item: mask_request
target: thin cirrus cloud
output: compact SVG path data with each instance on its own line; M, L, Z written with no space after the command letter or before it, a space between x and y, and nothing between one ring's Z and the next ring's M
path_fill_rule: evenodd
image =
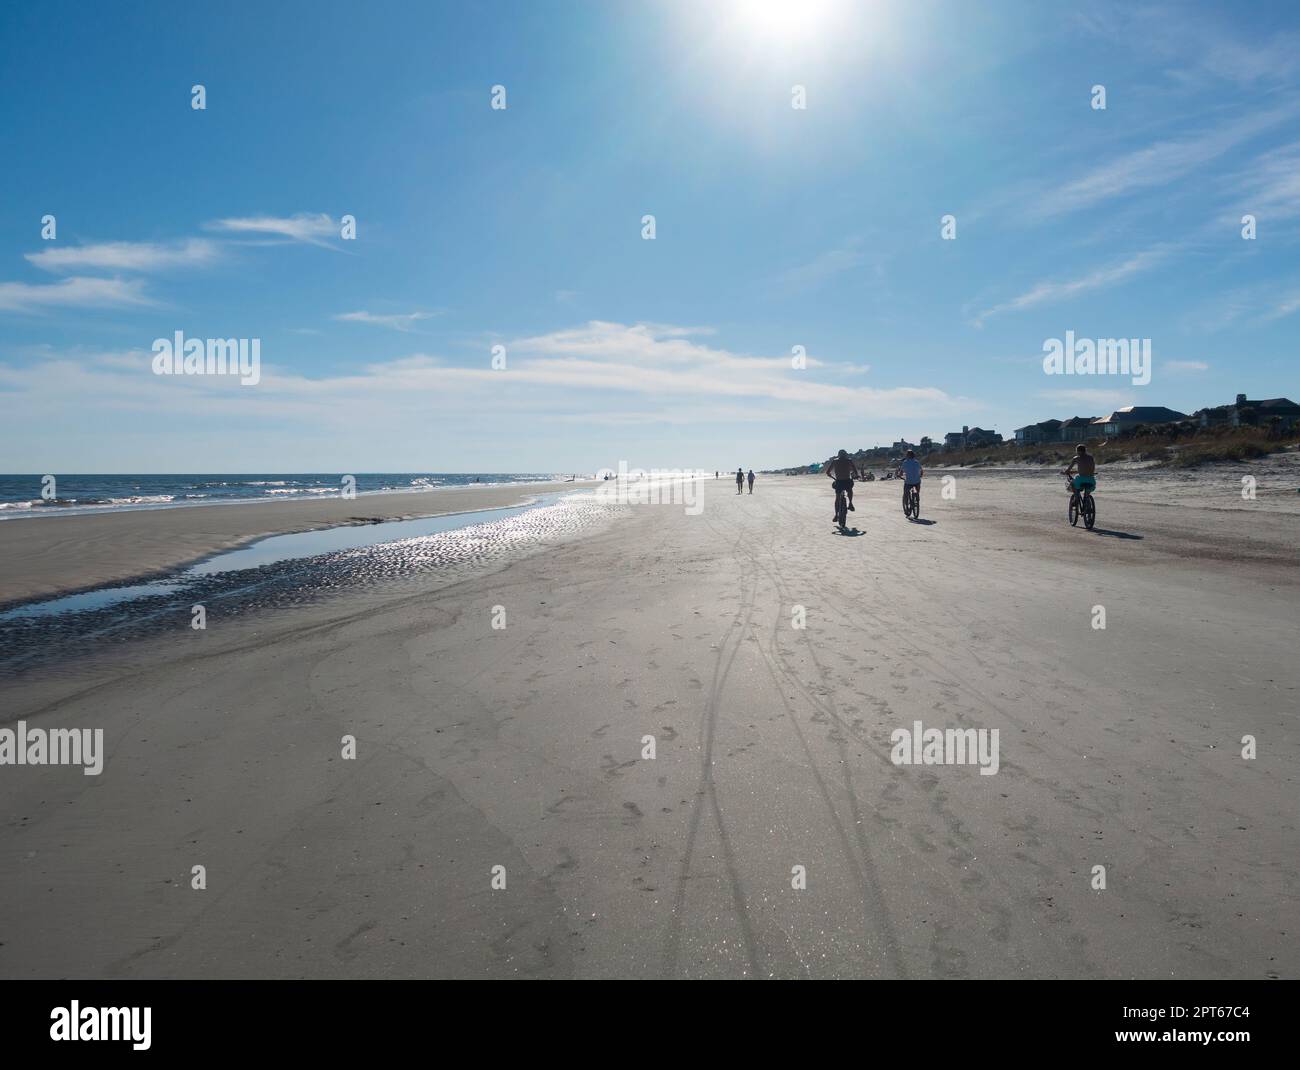
M38 314L48 309L67 308L103 308L148 306L156 303L143 293L143 281L136 279L104 278L73 276L50 284L31 284L19 282L0 283L0 310Z
M336 248L329 240L339 236L340 225L324 213L300 213L287 217L265 216L239 217L221 219L205 224L206 229L245 236L262 237L317 245L328 248Z
M1294 142L1263 154L1252 161L1250 168L1235 176L1235 196L1239 211L1255 215L1260 226L1266 227L1273 222L1300 218L1300 142Z
M1300 292L1280 301L1263 317L1267 321L1287 317L1300 310Z
M1169 185L1187 176L1270 129L1294 118L1299 109L1293 101L1243 119L1237 118L1194 136L1168 139L1121 155L1074 180L1040 194L1031 207L1032 214L1041 218L1056 216L1084 209L1114 198Z
M795 291L802 291L816 288L837 276L861 266L866 259L861 247L861 239L852 238L837 247L820 253L811 260L789 269L779 276L778 283L783 288Z
M25 258L34 266L46 271L63 274L88 270L147 272L171 268L204 266L217 260L221 254L218 244L205 239L195 238L176 243L108 242L68 247L53 247L37 253L25 253Z
M1041 282L1008 301L997 304L978 313L972 322L978 327L991 317L1009 312L1019 312L1039 305L1067 299L1089 291L1109 286L1154 267L1167 257L1169 248L1157 247L1139 253L1121 262L1097 269L1081 278L1059 282Z
M385 327L400 331L411 331L416 323L433 317L436 313L419 311L405 314L376 314L363 310L335 315L333 318L338 321L353 322Z
M1084 406L1094 410L1106 409L1106 415L1112 410L1134 404L1134 396L1131 392L1120 390L1110 390L1102 388L1077 388L1043 391L1039 392L1038 397L1052 400L1062 405L1073 405Z

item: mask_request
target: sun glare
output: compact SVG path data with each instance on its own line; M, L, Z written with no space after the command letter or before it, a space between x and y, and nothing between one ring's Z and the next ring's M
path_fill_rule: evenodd
M839 0L733 0L735 21L738 28L756 38L772 41L793 41L810 39L833 29L834 15L840 4Z

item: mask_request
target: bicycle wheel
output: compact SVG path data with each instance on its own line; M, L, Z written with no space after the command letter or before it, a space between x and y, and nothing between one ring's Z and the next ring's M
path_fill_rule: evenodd
M911 493L911 515L912 519L919 519L919 486L913 486Z
M836 522L839 527L843 528L845 524L847 509L847 502L843 491L837 493L835 509Z
M1071 526L1076 526L1079 516L1080 505L1078 492L1071 495L1069 506L1069 522Z
M909 487L905 487L903 493L902 498L903 510L905 517L910 519L912 516L912 501Z
M1091 494L1085 494L1083 498L1082 507L1082 512L1086 529L1091 530L1094 526L1096 517L1095 502Z

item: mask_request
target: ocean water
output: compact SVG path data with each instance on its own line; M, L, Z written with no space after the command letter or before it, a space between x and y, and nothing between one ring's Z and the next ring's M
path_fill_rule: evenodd
M43 475L0 475L0 520L58 513L178 507L233 502L342 497L344 473L156 474L87 475L54 473L52 493L46 495ZM427 492L453 486L522 484L590 478L580 473L353 473L357 495L387 492Z

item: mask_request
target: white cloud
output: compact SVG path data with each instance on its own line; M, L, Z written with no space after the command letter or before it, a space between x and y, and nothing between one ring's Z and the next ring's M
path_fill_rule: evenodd
M678 405L683 397L757 398L834 408L845 407L864 416L918 413L955 408L955 400L934 387L873 388L819 380L810 371L862 373L866 365L836 363L809 357L807 370L792 369L790 355L754 356L706 346L691 338L703 330L646 324L626 325L593 320L584 326L516 340L508 344L511 372L537 384L657 395Z
M327 239L339 237L340 225L326 214L299 213L289 217L262 216L229 218L217 220L204 225L207 229L245 235L260 235L334 248Z
M165 244L141 242L110 242L76 246L53 246L36 253L25 254L27 260L39 269L60 273L81 270L101 270L147 272L167 268L207 265L219 258L220 251L217 243L203 239L193 238L180 243Z
M143 282L139 280L108 279L74 276L49 284L31 284L19 282L0 283L0 310L38 313L49 308L95 307L99 308L141 306L151 305L155 303L143 293Z
M985 320L1000 313L1021 311L1041 304L1055 302L1116 283L1153 267L1169 255L1166 247L1157 247L1137 254L1122 262L1098 269L1080 278L1061 282L1042 282L1016 297L978 313L973 321L975 326L982 326Z
M1186 360L1167 360L1160 363L1160 369L1173 372L1203 372L1209 369L1208 363L1202 361Z
M22 368L0 364L0 387L24 395L34 406L58 402L64 411L93 396L97 408L176 416L191 413L234 421L296 421L316 431L343 429L350 435L425 427L432 411L450 419L471 418L480 429L485 421L552 417L586 406L612 421L621 413L630 422L666 421L712 428L726 411L766 412L773 418L823 419L832 414L860 419L912 415L938 418L956 412L963 402L934 387L867 388L814 379L814 369L793 370L788 358L748 356L706 346L675 333L684 329L592 322L583 327L508 341L509 368L494 371L487 360L473 367L455 366L420 352L399 359L368 364L353 373L314 378L272 364L273 354L264 348L261 383L245 389L235 379L151 375L147 362L86 359L85 354L50 355Z
M335 315L335 320L368 324L382 326L401 331L410 331L416 322L431 318L436 314L429 312L416 312L404 314L374 314L364 310Z

